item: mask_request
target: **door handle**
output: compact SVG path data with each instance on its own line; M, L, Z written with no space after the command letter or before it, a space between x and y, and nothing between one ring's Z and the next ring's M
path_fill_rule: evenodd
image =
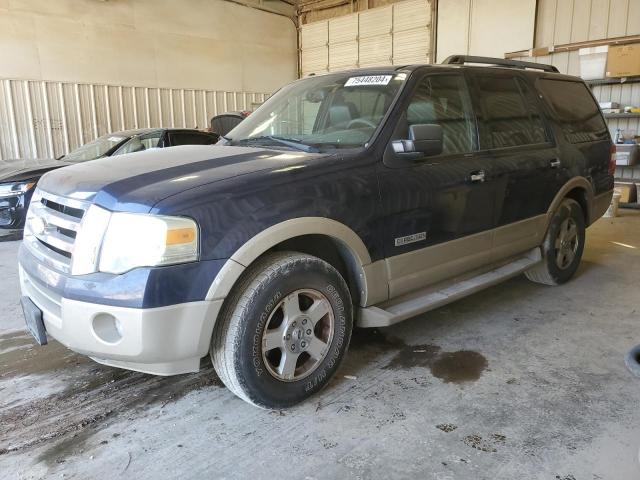
M549 164L551 168L557 168L561 166L561 161L557 158L555 158L551 160Z
M477 183L481 183L485 181L485 174L484 170L479 170L481 171L476 171L471 173L469 179L472 182Z

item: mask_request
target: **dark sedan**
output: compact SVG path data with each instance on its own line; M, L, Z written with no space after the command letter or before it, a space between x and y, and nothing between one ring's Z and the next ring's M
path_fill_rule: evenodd
M51 159L7 160L0 162L0 237L13 236L20 233L24 225L25 215L35 186L39 178L46 172L72 164L96 159L155 148L194 144L201 145L216 144L219 134L188 129L138 129L111 133L82 146L57 160Z

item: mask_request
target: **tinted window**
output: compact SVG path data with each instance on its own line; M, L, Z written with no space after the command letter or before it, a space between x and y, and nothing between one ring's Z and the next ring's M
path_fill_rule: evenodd
M224 136L230 131L238 125L244 119L241 115L227 114L224 114L213 117L211 120L211 130L216 133Z
M141 151L151 148L156 148L162 135L161 131L141 136L135 136L133 137L116 151L113 156Z
M171 143L172 146L187 145L208 145L216 143L216 138L208 135L192 132L186 132L182 133L170 133Z
M607 127L598 107L584 83L579 82L545 79L541 79L538 84L552 111L559 122L567 140L573 143L585 142L607 138Z
M532 92L523 81L515 77L478 75L477 79L480 96L483 131L481 136L480 143L482 148L502 148L543 143L547 141L545 129Z
M452 154L473 151L473 141L474 123L471 117L465 82L460 75L435 75L426 77L421 81L408 106L406 112L407 129L404 134L408 139L408 127L417 124L437 124L441 126L443 131L443 154Z

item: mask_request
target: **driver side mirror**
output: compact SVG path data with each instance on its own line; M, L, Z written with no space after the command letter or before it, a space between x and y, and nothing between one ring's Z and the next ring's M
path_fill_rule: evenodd
M441 154L443 147L443 136L442 127L437 124L417 124L409 126L409 139L405 140L394 140L391 144L396 155L403 156L403 154L415 154L410 156L414 157L416 153L421 153L421 156L432 156Z

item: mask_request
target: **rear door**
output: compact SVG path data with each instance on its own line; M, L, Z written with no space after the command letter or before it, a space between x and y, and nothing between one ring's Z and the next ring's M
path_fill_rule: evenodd
M543 114L540 100L525 76L519 73L500 70L493 71L474 69L470 74L473 79L474 102L478 118L481 154L490 162L496 192L494 227L499 227L494 236L495 258L502 258L523 252L538 245L542 240L546 227L545 215L552 199L568 178L567 168L562 162L559 152Z
M611 140L607 125L595 99L584 82L555 76L547 76L539 79L535 84L547 103L550 116L554 121L555 135L559 142L563 162L570 171L571 176L583 176L591 181L595 195L607 193L613 188L613 178L609 171L609 164Z
M406 103L392 139L408 139L408 126L415 124L439 124L443 131L443 151L441 155L405 160L394 157L391 149L387 148L379 176L384 217L382 228L389 275L390 296L394 297L483 265L488 262L492 244L493 211L495 194L490 165L478 155L476 127L465 76L459 72L454 73L428 74L421 78Z

